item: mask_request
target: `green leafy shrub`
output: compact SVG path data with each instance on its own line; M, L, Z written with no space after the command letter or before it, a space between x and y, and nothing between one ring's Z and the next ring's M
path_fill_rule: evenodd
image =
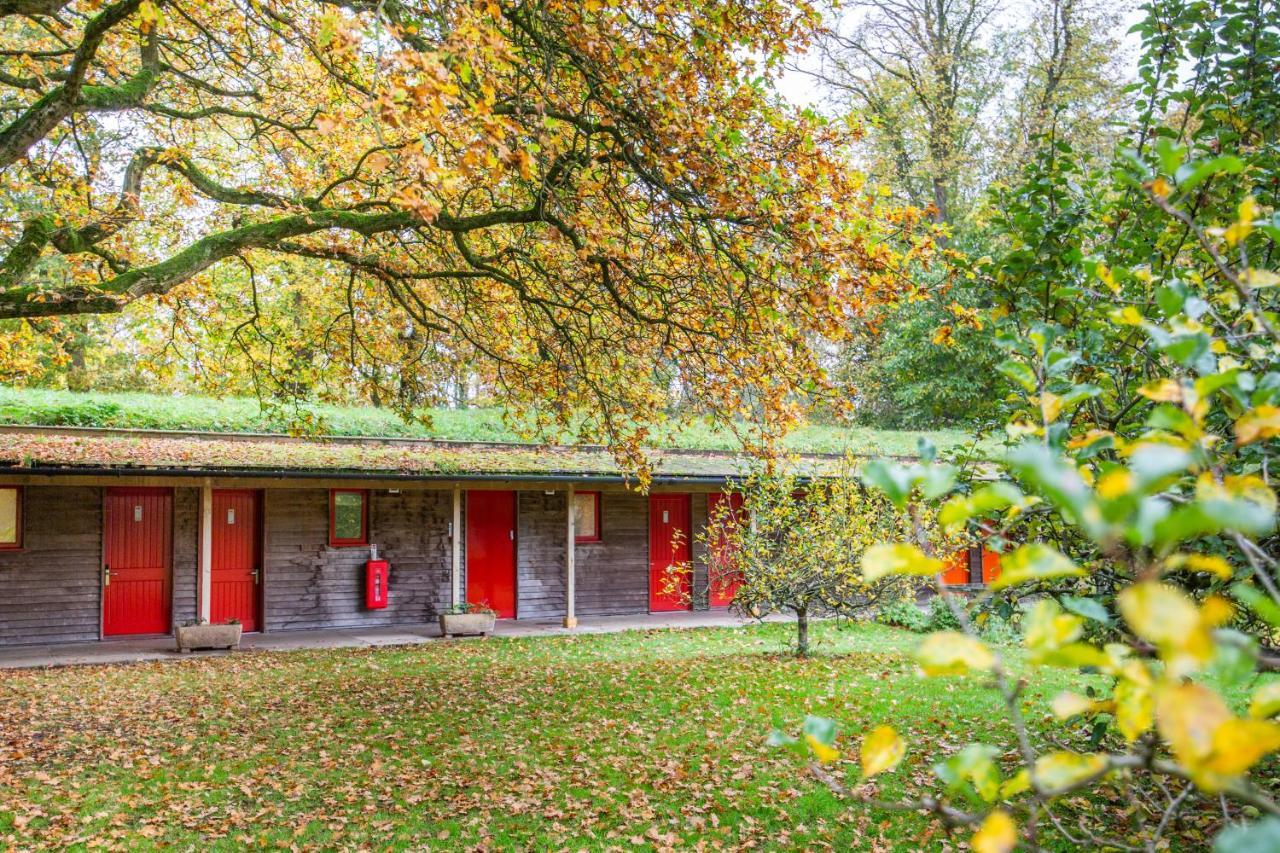
M913 597L903 597L887 603L880 608L876 615L876 621L882 624L906 629L914 632L921 633L930 630L931 619L929 614L922 610Z

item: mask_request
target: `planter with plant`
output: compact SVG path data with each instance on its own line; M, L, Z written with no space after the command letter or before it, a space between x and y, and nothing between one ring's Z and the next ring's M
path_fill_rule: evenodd
M487 636L494 628L497 613L486 604L460 603L441 610L439 618L441 632L444 637L467 635Z
M176 631L177 650L181 652L199 649L235 649L239 647L242 634L242 625L238 620L232 619L222 624L211 624L203 620L194 620L177 626Z

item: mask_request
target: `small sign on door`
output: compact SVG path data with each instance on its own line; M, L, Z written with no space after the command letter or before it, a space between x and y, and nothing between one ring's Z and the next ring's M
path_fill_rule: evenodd
M228 508L227 513L227 525L235 525L235 512L234 508Z
M663 510L662 516L662 520L663 524L669 524L669 510Z
M134 522L141 522L143 519L143 509L141 505L135 505L133 511L133 518Z

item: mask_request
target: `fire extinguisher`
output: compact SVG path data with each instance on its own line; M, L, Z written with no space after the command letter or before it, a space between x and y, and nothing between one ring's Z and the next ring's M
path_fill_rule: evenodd
M366 608L371 609L383 609L387 607L388 599L388 589L389 565L387 561L378 558L376 546L371 548L370 560L366 561Z

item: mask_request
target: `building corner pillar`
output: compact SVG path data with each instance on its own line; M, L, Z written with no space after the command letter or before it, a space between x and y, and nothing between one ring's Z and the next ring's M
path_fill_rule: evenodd
M575 610L576 598L576 536L574 510L574 501L575 489L571 483L567 488L566 511L567 518L566 529L566 583L565 590L566 594L565 613L563 624L566 629L575 629L578 623Z

